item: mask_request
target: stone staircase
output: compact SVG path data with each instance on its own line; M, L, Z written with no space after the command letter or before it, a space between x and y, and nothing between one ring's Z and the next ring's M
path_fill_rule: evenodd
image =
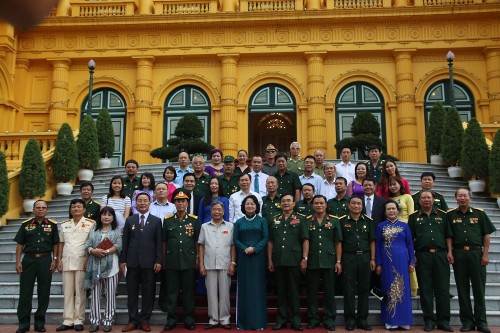
M27 217L9 220L7 225L0 228L0 322L7 324L17 324L16 310L18 305L19 285L19 277L15 270L15 244L13 240L20 224ZM458 187L467 185L465 181L449 178L445 168L426 164L404 163L398 163L402 176L409 180L412 193L420 188L420 174L424 171L433 171L437 178L436 190L444 195L450 207L456 207L454 192ZM486 296L487 315L490 326L500 326L500 230L492 234L490 250L490 263L487 268L488 273L487 277ZM61 274L57 272L53 276L51 291L51 296L47 318L47 324L57 324L62 322L63 303ZM114 175L124 175L124 171L122 167L98 171L92 181L95 187L94 199L99 200L107 191L110 178ZM69 200L80 195L76 186L71 197L55 197L48 205L48 216L60 222L67 218ZM472 206L483 208L498 229L500 229L500 209L496 206L496 202L484 195L473 195ZM126 301L127 301L125 282L121 280L117 300L117 324L126 324L128 319ZM208 322L205 297L197 295L196 322L203 323ZM370 298L370 324L381 324L379 317L380 303L374 298ZM142 165L139 172L151 171L157 180L162 179L164 164ZM416 325L423 325L422 314L418 298L413 298L413 312ZM451 301L452 316L451 325L460 325L458 314L459 307L458 298L454 297ZM151 324L165 324L166 316L156 305L151 320ZM276 311L276 296L269 296L268 303L269 322L274 322ZM336 300L339 317L337 321L338 326L343 323L343 296L337 296ZM303 322L308 321L305 314L306 300L304 294L301 298L302 316ZM457 295L453 274L451 274L451 294ZM33 299L33 309L37 307L36 287ZM234 316L235 296L232 292L232 311ZM179 309L179 318L182 318L182 309Z

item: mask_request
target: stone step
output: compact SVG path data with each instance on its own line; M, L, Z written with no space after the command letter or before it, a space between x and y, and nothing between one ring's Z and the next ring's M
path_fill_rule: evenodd
M8 271L2 271L0 275L0 285L4 282L9 282L18 281L19 279L19 274L15 271L15 267L12 267L12 270ZM62 274L56 271L52 276L52 281L55 282L61 282L62 280Z

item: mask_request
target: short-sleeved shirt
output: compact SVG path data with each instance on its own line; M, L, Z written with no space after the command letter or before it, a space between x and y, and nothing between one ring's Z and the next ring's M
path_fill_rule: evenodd
M140 184L140 178L136 176L133 180L131 180L127 177L123 177L122 179L123 183L123 191L127 197L132 198L132 195L135 190L137 190Z
M497 230L487 215L481 209L470 207L469 206L464 214L459 206L458 208L452 209L447 212L447 218L452 230L453 240L452 242L453 246L483 246L483 237Z
M325 215L321 224L320 225L316 216L308 217L309 237L309 245L308 268L309 269L334 268L336 263L335 241L342 241L342 234L338 217L331 215Z
M304 171L304 161L301 159L295 160L291 158L287 159L287 170L291 172L293 172L300 176L303 175Z
M163 224L163 240L166 244L166 251L165 255L166 269L181 270L194 269L196 264L196 244L198 240L200 229L200 224L196 215L186 214L182 220L175 214L164 217Z
M341 216L349 214L349 210L348 205L350 198L350 197L346 195L341 199L339 201L338 197L336 197L327 201L327 213L336 216Z
M85 209L84 217L91 219L95 221L98 218L101 204L98 202L91 199L90 199L88 203L85 204ZM69 213L69 217L71 220L72 216L71 211ZM71 207L70 208L69 210L71 210Z
M314 212L312 204L312 199L311 202L306 202L305 198L304 200L301 200L295 203L294 210L296 212L305 215L306 217L314 214Z
M375 166L373 166L372 162L369 160L365 162L369 171L370 178L374 179L375 184L379 184L381 177L383 169L383 165L385 161L380 159L379 160Z
M285 194L289 194L295 197L295 191L301 189L302 185L297 174L285 170L284 174L281 176L278 171L274 176L278 180L278 185L277 196L280 197Z
M305 216L291 213L286 220L282 213L274 217L272 223L269 227L269 241L273 243L272 258L274 266L299 266L302 255L302 241L309 238L308 224Z
M179 167L177 167L176 170L176 177L174 181L174 183L178 188L183 187L183 178L185 174L195 172L189 167L188 167L184 170L183 170Z
M452 237L452 232L449 223L447 223L446 212L438 209L433 209L429 216L422 210L416 211L409 216L408 224L411 232L415 250L423 250L429 248L447 250L446 238Z
M31 218L22 222L22 223L14 239L14 241L23 246L23 253L36 254L50 253L53 249L53 245L58 244L60 240L58 231L57 222L51 219L44 218L40 223L35 218Z
M449 208L443 196L443 195L438 192L434 191L432 191L433 196L434 200L433 207L435 209L440 209L446 212L447 210L448 212ZM414 201L414 206L415 210L420 210L421 208L419 201L421 193L421 191L418 191L412 195L412 197Z
M264 196L263 198L262 196L262 203L263 201L261 212L263 217L268 221L269 225L272 223L274 216L278 215L282 211L281 209L281 205L280 198L277 196L274 197L274 199L270 199L268 196Z
M207 174L204 173L199 177L194 176L195 180L195 186L193 190L193 196L201 198L205 196L209 191L209 187L210 183L212 177Z
M314 195L319 194L320 188L322 183L324 179L318 175L313 172L311 176L308 177L304 174L298 177L302 185L306 184L308 183L313 185L314 187Z
M229 199L230 196L234 193L238 192L240 189L238 182L238 175L236 174L232 174L228 180L224 174L218 177L217 177L223 189L224 196Z
M201 227L198 243L200 244L204 244L204 266L206 270L227 270L231 262L231 247L233 244L233 230L234 224L224 221L218 226L212 220L203 224Z
M350 253L358 251L370 251L370 242L375 240L376 236L371 218L363 214L360 215L358 220L353 219L350 214L340 217L340 222L342 233L342 249L343 253Z
M262 167L262 172L270 176L275 174L277 171L277 167L275 162L272 166L265 162Z

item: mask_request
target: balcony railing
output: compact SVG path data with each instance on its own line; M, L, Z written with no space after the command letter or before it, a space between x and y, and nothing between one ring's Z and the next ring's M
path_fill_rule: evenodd
M188 1L176 0L159 0L154 2L154 14L166 15L179 14L197 14L216 13L218 9L218 0L192 0Z
M415 0L415 6L446 6L459 5L478 4L482 3L482 0Z
M279 0L275 1L265 0L241 0L240 3L240 11L245 12L245 11L250 12L278 11L294 11L299 9L303 9L302 1L290 0ZM300 5L296 3L300 1Z
M333 8L330 9L354 9L375 8L381 8L390 6L390 1L378 0L334 0L330 2L332 3Z
M71 16L89 17L104 16L125 16L134 15L135 11L135 4L134 0L125 0L121 1L102 1L96 2L80 1L76 1L71 3Z

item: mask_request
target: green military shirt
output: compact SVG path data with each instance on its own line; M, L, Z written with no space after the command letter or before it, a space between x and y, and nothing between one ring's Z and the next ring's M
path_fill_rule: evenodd
M197 197L201 198L205 196L209 191L209 189L210 181L212 177L207 174L203 173L198 179L195 175L195 186L193 192L193 197Z
M294 210L296 212L302 214L306 216L309 216L314 214L314 212L312 204L312 199L309 203L304 200L306 199L302 200L301 200L295 203Z
M38 254L47 253L51 253L54 245L59 243L59 235L57 226L57 222L51 219L45 219L40 223L37 222L35 218L31 218L22 222L20 228L15 236L14 241L23 246L23 253Z
M295 190L299 190L303 187L297 174L286 170L282 177L278 172L273 176L278 180L278 185L277 196L280 197L285 194L291 194L295 198Z
M445 212L449 210L449 208L442 194L439 193L435 191L432 191L432 192L434 199L433 208L435 209L439 209L445 211ZM412 195L412 197L414 201L414 207L416 211L421 209L420 202L419 204L419 199L422 191L418 191Z
M320 226L316 216L308 217L309 235L309 245L308 268L309 269L334 268L336 263L335 245L334 241L342 241L342 234L338 217L331 215L324 215L323 222Z
M379 160L376 165L374 167L370 160L369 160L364 163L366 164L369 171L370 178L374 179L375 184L379 184L383 169L383 165L385 161L380 159Z
M136 176L132 181L127 177L123 177L122 179L123 183L123 187L124 187L123 191L125 194L127 196L131 198L134 191L139 188L140 182L140 178Z
M273 243L272 258L274 266L299 266L302 256L302 241L309 238L309 231L307 221L304 215L296 214L291 214L286 220L282 213L275 216L269 230L269 241Z
M99 215L100 211L100 203L91 199L90 199L88 203L86 203L84 217L96 221ZM71 213L71 208L70 206L69 219L73 217Z
M327 213L336 216L341 216L349 214L349 210L348 205L350 198L350 197L346 195L341 199L339 201L338 197L333 198L327 201Z
M172 214L165 217L163 221L163 240L166 245L165 261L167 269L181 270L190 269L194 269L196 266L196 248L201 226L196 215L186 214L181 222L176 214Z
M452 237L451 226L447 223L446 212L438 209L433 209L429 216L422 210L414 211L409 217L408 224L411 231L415 250L424 250L430 248L447 250L447 245L445 239Z
M342 233L342 249L343 253L350 253L358 251L370 251L370 243L375 240L375 232L373 226L372 219L364 214L361 214L358 221L354 220L350 214L339 217Z
M222 185L224 196L229 199L230 196L234 193L238 192L240 189L238 182L238 175L236 174L232 174L228 181L224 174L218 177L221 187Z
M269 226L270 225L271 225L273 221L274 216L280 214L282 210L281 209L280 199L277 195L272 201L268 196L264 196L262 199L263 205L262 203L261 213L263 217L267 220Z
M324 167L322 168L315 167L314 172L315 173L324 179L325 179Z
M292 158L288 158L290 159L287 159L287 169L288 171L296 173L299 177L300 176L304 174L304 162L302 159L294 160Z
M489 234L493 233L496 229L487 215L481 209L469 207L464 214L459 207L449 210L447 213L447 219L451 226L453 240L452 242L453 246L483 246L483 236Z

